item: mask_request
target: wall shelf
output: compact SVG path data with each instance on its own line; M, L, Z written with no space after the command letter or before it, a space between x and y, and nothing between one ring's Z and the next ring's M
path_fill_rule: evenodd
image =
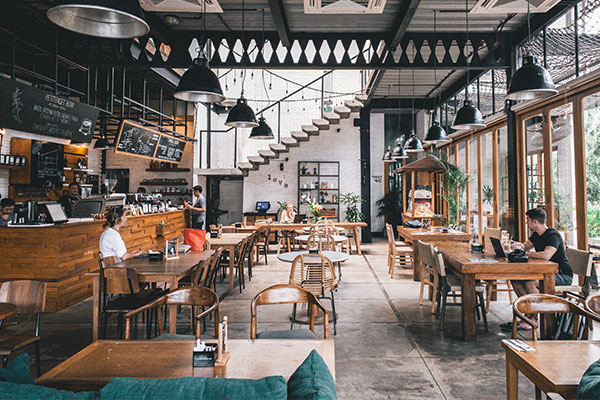
M302 199L303 194L317 199L318 203L325 208L331 209L335 209L335 218L340 218L339 205L338 201L339 197L340 178L339 173L340 169L338 161L298 161L298 209L299 214L310 214L307 201ZM323 182L327 182L328 186L335 183L336 188L322 188ZM303 188L302 184L311 184L310 188ZM309 183L306 179L307 177L315 179ZM307 175L306 171L314 172ZM322 194L325 201L320 201L323 199ZM326 197L323 193L327 193ZM304 167L304 174L302 172Z
M183 182L140 182L140 186L188 186L188 182L181 183Z
M188 172L191 170L188 168L163 168L165 169L159 168L147 168L146 171L151 172Z

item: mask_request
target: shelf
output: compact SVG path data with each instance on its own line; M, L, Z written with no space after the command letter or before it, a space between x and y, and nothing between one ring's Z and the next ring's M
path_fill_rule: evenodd
M163 169L159 168L147 168L146 171L153 172L188 172L191 170L188 168L167 168Z
M158 191L160 192L151 192L148 194L154 194L169 195L184 196L191 195L190 193L176 192L164 192Z
M68 167L64 167L63 170L67 171L80 172L94 172L93 170L89 169L80 169Z
M188 182L183 183L179 182L140 182L139 186L188 186Z

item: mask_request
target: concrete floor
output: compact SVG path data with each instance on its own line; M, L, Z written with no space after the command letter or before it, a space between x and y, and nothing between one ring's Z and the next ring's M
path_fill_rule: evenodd
M381 240L363 247L363 256L353 255L342 266L342 281L335 295L338 318L336 345L336 383L339 399L505 399L505 358L500 343L501 339L510 337L499 330L499 323L511 320L511 310L506 293L501 293L499 302L493 302L488 317L490 330L485 334L482 322L477 324L478 341L466 343L460 340L460 307L448 307L445 332L440 333L436 318L429 312L430 302L418 305L419 283L412 281L412 270L397 270L393 280L388 277L386 264L387 244ZM44 373L92 342L91 334L92 303L89 299L60 312L43 315L41 327L42 367ZM220 316L228 316L231 338L249 338L250 324L250 301L255 294L272 284L288 282L290 264L279 262L274 254L269 256L268 265L262 261L254 268L254 277L241 295L238 290L220 303ZM270 306L259 308L259 330L289 329L288 315L292 306ZM6 321L4 329L27 332L33 332L33 318L18 316ZM521 375L520 392L522 398L534 397L533 385ZM182 312L178 319L179 333L183 333L189 325L189 312ZM218 292L225 293L226 283L218 285ZM113 326L108 338L116 338L116 331ZM209 328L207 334L215 332Z

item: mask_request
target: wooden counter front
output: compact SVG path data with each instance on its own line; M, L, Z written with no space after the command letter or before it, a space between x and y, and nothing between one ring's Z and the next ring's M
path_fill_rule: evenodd
M92 295L92 279L84 274L98 269L99 239L103 231L103 220L44 227L0 227L0 281L24 279L40 280L48 282L45 312L55 312L77 303ZM139 250L158 249L164 245L165 238L182 235L185 224L184 210L164 213L128 217L127 225L119 230L129 252L134 252ZM158 225L165 220L161 235Z

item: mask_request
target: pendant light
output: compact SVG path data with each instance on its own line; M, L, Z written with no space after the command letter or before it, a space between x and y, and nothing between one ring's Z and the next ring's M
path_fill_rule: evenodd
M205 35L206 29L206 0L205 0L203 18L202 40L198 52L198 56L194 61L194 66L186 71L180 79L176 92L172 95L177 99L189 102L202 103L217 103L226 100L218 78L214 72L208 66L208 61L204 51L206 43Z
M422 144L415 132L415 121L414 98L415 97L414 88L415 84L414 79L414 68L412 71L412 105L411 109L412 129L409 137L404 144L404 150L408 153L414 153L424 151Z
M398 143L397 144L391 153L391 157L393 160L397 160L404 159L408 158L408 154L406 153L405 148L400 139L398 139Z
M144 14L137 0L78 0L69 1L51 8L47 11L47 16L50 21L68 30L86 35L112 39L129 39L144 36L150 32L150 28L144 19Z
M450 142L449 138L447 137L446 132L440 125L435 114L433 117L432 125L429 129L423 141L424 143L439 144ZM435 50L437 46L437 10L433 10L434 16L434 81L437 86L437 57L435 53ZM438 106L437 105L437 100L438 96L436 95L435 113L437 113Z
M258 126L252 129L249 138L252 139L263 140L267 140L274 139L273 132L271 128L267 123L262 113L261 114L258 122ZM266 87L264 75L264 67L261 71L262 81L264 90L267 97L267 104L270 104L270 99L268 91ZM264 38L264 8L262 14L262 25L263 23L262 32L262 41L261 50L265 43Z
M247 104L246 100L243 96L244 92L244 85L246 73L243 73L241 93L236 105L229 112L225 125L233 127L247 128L250 127L254 128L259 126L253 111ZM242 44L244 44L244 33L245 27L244 23L245 19L244 15L245 13L245 0L242 0ZM242 56L242 60L244 60L243 55Z
M485 127L485 125L481 112L477 108L473 106L471 101L468 98L468 86L470 82L470 61L468 61L467 78L467 86L465 89L465 100L462 108L458 110L453 122L450 128L457 130L475 129ZM469 17L468 0L465 0L466 28L466 43L468 42L469 26ZM472 45L474 51L476 50Z
M551 96L558 93L558 92L548 71L542 66L538 64L535 56L528 50L523 59L523 64L512 76L506 98L510 100L526 100L543 98ZM531 34L530 27L530 4L528 0L527 5L528 45Z
M388 146L386 151L384 153L382 160L385 162L393 162L392 157L391 158L392 151L390 146Z

